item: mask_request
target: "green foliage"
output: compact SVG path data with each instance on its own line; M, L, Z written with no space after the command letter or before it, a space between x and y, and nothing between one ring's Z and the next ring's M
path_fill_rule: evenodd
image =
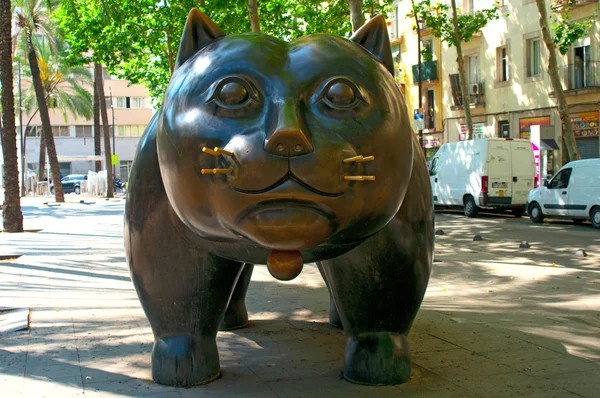
M431 34L445 42L451 47L458 44L453 25L452 10L449 5L437 2L433 5L431 0L423 0L413 4L413 15L417 15L419 20L425 21L427 27L431 29ZM469 42L473 36L490 22L499 18L501 14L496 6L492 8L481 10L466 14L458 13L458 27L459 25L458 39L461 42Z
M73 115L88 119L92 117L93 105L90 90L92 83L92 77L90 71L82 67L68 67L60 55L64 49L64 42L58 37L53 41L54 49L44 36L41 40L34 36L33 43L36 49L42 84L49 108L54 108L60 110L67 124L67 111L70 111ZM37 108L37 101L33 85L29 85L23 95L23 104L27 113ZM31 71L25 67L22 72L26 76L31 76Z
M219 26L228 34L251 32L246 0L206 0L201 8L201 2L189 0L164 1L146 0L62 0L60 10L54 15L70 45L69 61L78 63L94 61L106 65L110 73L135 83L144 84L149 91L155 106L160 104L170 78L176 57L181 34L189 11L192 7L200 8ZM351 33L347 0L332 0L326 3L321 0L266 0L258 2L261 32L286 40L292 40L302 35L319 32L347 36ZM380 3L375 0L365 0L362 9L367 13L384 13L388 11L391 0ZM87 58L81 54L92 54Z
M581 21L571 21L569 16L570 6L570 2L565 2L562 12L556 16L551 17L552 21L551 28L553 33L552 40L562 55L566 55L572 44L579 39L588 35L595 22L597 15L590 16L589 18Z

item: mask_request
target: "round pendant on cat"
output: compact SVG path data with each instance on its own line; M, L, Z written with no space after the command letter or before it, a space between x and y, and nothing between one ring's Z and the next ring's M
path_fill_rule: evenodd
M301 272L303 268L303 260L300 251L288 251L272 250L267 257L267 266L270 273L276 279L283 281L288 281L297 277Z

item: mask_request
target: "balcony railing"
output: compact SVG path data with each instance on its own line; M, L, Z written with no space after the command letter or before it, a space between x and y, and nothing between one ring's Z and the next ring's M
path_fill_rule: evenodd
M421 63L421 81L435 81L438 79L437 72L437 61L429 61ZM412 65L413 81L414 83L418 83L419 77L418 64L414 64L416 65Z
M571 9L587 5L588 4L598 3L600 1L598 0L555 0L551 2L551 9L554 11L562 11L569 4Z
M467 84L468 95L467 96L468 104L472 106L480 106L485 104L484 88L485 86L483 81L472 81ZM450 77L450 83L452 92L453 102L454 107L464 107L465 102L461 93L459 74L453 74L448 77Z
M560 68L560 75L563 85L563 89L567 91L572 90L577 90L589 88L600 88L600 62L596 61L589 61L575 64L570 64Z

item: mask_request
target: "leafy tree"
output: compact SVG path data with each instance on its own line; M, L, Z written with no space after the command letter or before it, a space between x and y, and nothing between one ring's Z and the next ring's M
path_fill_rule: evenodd
M60 111L66 123L68 113L88 119L92 116L92 97L87 86L92 86L92 74L86 68L77 66L68 66L55 51L61 52L64 42L59 38L55 41L56 49L52 48L47 40L34 38L34 44L38 52L38 63L45 96L49 107ZM37 108L37 103L34 88L30 85L23 93L23 106L27 112ZM23 75L31 77L31 71L25 70Z
M592 26L595 17L591 17L587 20L580 22L572 22L569 17L569 13L571 1L565 1L563 12L558 17L554 18L554 23L551 28L548 21L547 8L546 0L536 0L539 13L539 21L542 32L542 36L549 55L548 71L553 89L557 99L559 116L564 126L563 136L569 160L578 160L580 157L574 135L572 123L568 113L568 108L561 81L559 76L556 49L563 55L567 54L568 50L575 41L587 34Z
M460 79L460 89L464 107L468 131L468 139L472 139L473 130L467 86L464 59L462 52L462 43L470 41L477 32L478 32L491 21L500 18L500 13L496 7L476 11L469 13L460 13L456 6L456 0L451 0L451 6L440 3L432 4L431 0L422 0L421 2L415 3L413 8L415 13L419 19L424 21L431 30L432 35L440 39L450 47L454 46L457 50L457 61Z
M145 0L94 0L62 0L60 9L56 16L70 45L72 62L88 62L82 55L93 49L94 60L107 66L110 72L134 83L144 84L149 91L155 106L159 105L173 72L182 29L190 9L197 6L229 34L251 31L248 2L236 0L207 0L198 2L194 0L163 1ZM265 0L256 2L257 15L262 16L259 31L286 40L292 40L300 36L317 32L348 36L351 32L347 0L334 0L327 2L316 0ZM363 9L373 14L385 12L387 6L391 1L387 0L380 4L375 0L366 0Z
M66 123L68 111L74 115L89 119L92 114L92 100L88 89L83 85L87 82L91 84L91 73L83 67L70 67L61 59L59 54L64 47L64 41L58 37L54 41L54 49L46 38L38 39L34 36L33 41L35 47L38 51L38 64L45 98L49 108L58 109L62 114ZM24 93L23 106L28 113L35 109L34 116L39 110L34 86L29 86ZM45 140L40 139L40 155L45 163L45 156L46 149ZM25 69L23 75L31 77L31 72ZM23 138L24 154L26 146L26 137ZM25 54L28 49L24 49Z
M54 187L55 198L57 202L64 202L64 194L60 177L60 172L54 139L51 129L48 107L44 94L44 90L34 42L35 34L42 34L51 42L55 35L53 26L50 21L50 15L56 5L56 0L14 0L14 14L18 31L17 33L20 40L24 40L34 88L39 110L42 127L42 135L41 139L45 141L48 153ZM45 161L41 159L44 152L40 152L40 169L39 178L42 179L45 173L44 167Z
M0 75L2 115L0 122L0 127L4 160L3 180L4 184L4 201L2 209L3 217L3 228L8 232L23 232L23 218L20 203L18 174L18 166L13 85L12 48L11 0L0 0Z

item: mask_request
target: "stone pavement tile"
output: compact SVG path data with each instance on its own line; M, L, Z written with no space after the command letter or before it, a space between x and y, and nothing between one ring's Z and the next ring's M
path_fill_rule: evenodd
M208 384L186 388L180 388L178 391L182 398L213 397L227 397L231 396L246 397L258 397L275 398L276 396L267 386L264 382L259 379L248 367L238 365L225 361L221 363L221 376L216 380Z
M59 358L39 357L34 358L32 357L28 357L24 376L33 378L42 377L48 377L54 380L66 378L74 378L78 377L81 378L81 373L78 360L72 361L65 361Z
M524 367L534 361L543 360L554 358L566 358L566 355L552 350L523 341L513 339L513 344L509 343L505 349L496 351L489 351L478 354L493 360L499 363L507 365L512 367L516 370L523 370Z
M312 338L311 333L302 329L296 328L291 325L282 319L270 320L257 320L251 319L250 327L234 331L233 333L239 336L253 341L257 343L290 340L296 340L300 339L304 340Z
M555 375L552 379L552 383L561 387L568 391L575 393L587 398L596 398L599 396L600 386L600 373L596 370L591 370L593 371L578 372L561 375Z
M413 362L426 369L445 377L451 375L475 373L479 375L487 375L511 372L513 370L507 366L498 363L467 350L461 349L455 349L436 352L415 353L412 357Z
M600 364L592 362L572 356L561 356L563 357L528 362L524 363L526 370L519 369L528 375L553 380L562 377L563 375L568 378L570 373L593 372L597 372L598 390L600 394ZM511 367L516 368L516 365Z
M142 354L132 354L108 358L92 358L82 360L80 364L83 379L87 382L118 381L134 378L151 380L151 353L144 353Z
M520 372L515 372L483 376L475 372L469 374L465 373L447 379L468 390L484 397L508 397L547 398L578 397L574 394L565 390L558 386L546 381L537 380Z
M89 382L85 381L84 387L85 391L85 397L104 398L129 397L152 397L179 398L180 395L176 387L160 385L152 381L137 379L126 379L128 380L104 382Z
M21 397L23 393L24 382L23 371L24 373L24 368L20 373L7 371L0 369L0 397Z
M56 379L52 378L52 376L44 376L26 377L24 381L23 396L27 398L59 398L83 397L84 393L81 378L79 375L76 377L67 377Z
M412 331L409 335L408 340L410 347L412 353L424 352L433 351L437 351L460 348L458 346L433 336L426 332L416 330L418 331Z
M430 371L413 363L411 377L406 383L394 386L401 392L401 397L426 397L437 398L441 397L448 398L476 397L476 395Z
M341 374L337 377L315 377L292 380L268 382L267 385L278 397L287 398L338 397L379 397L383 398L392 397L402 397L401 393L392 386L366 386L352 383L342 379Z

